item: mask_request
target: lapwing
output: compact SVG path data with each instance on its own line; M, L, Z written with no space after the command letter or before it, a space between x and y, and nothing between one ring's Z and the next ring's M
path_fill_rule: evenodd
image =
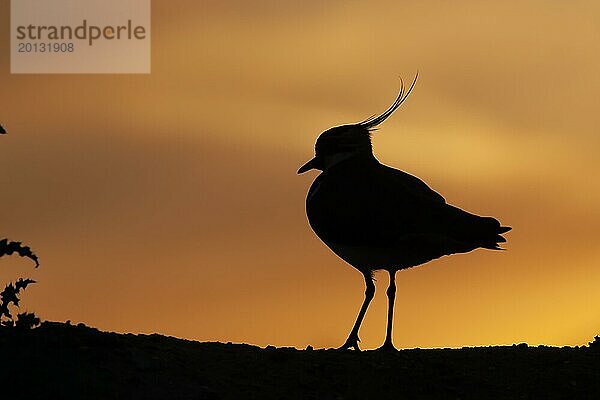
M314 169L322 171L316 178L309 189L306 200L306 212L311 227L319 238L338 256L363 274L366 285L365 297L354 325L347 339L340 349L359 349L359 329L375 291L373 275L375 271L384 270L389 271L390 281L387 291L388 305L386 338L381 350L395 350L392 339L393 311L396 291L395 278L397 271L417 266L446 255L469 252L479 248L500 250L499 243L507 241L500 235L512 229L502 225L494 218L475 215L447 203L443 197L418 178L407 173L382 164L373 155L371 137L372 132L398 109L415 87L416 76L406 93L402 82L400 92L391 106L383 113L358 123L333 127L320 134L315 144L315 157L298 169L298 174Z

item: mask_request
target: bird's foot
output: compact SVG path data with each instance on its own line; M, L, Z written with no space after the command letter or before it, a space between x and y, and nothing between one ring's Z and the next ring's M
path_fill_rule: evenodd
M385 353L394 353L398 351L394 346L391 341L389 342L386 341L382 346L375 350L375 351Z
M347 350L353 348L357 351L361 351L360 350L358 343L360 340L357 335L353 335L351 334L343 345L338 348L338 350Z

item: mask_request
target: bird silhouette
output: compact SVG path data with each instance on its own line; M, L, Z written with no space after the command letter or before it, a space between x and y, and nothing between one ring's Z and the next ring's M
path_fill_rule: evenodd
M387 291L388 307L386 338L381 350L395 350L392 339L393 311L396 291L395 278L397 271L420 265L445 255L468 252L478 248L499 250L499 243L507 241L500 235L512 229L501 225L496 219L472 214L446 203L445 199L417 177L382 164L372 154L371 133L404 102L415 86L418 73L406 93L402 79L400 92L392 105L380 115L371 117L359 123L333 127L320 134L315 144L315 157L298 169L298 175L314 168L322 171L312 183L306 198L306 211L310 225L319 238L337 255L362 273L366 284L365 297L354 325L346 341L339 349L359 349L359 329L369 305L375 294L373 273L378 270L389 271L390 281Z
M6 134L6 132L3 126L0 124L0 134Z

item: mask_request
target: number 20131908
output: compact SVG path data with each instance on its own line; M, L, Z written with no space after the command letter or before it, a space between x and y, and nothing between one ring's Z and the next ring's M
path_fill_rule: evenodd
M18 43L18 49L17 49L19 53L52 53L50 52L59 53L70 53L74 51L74 43L30 43Z

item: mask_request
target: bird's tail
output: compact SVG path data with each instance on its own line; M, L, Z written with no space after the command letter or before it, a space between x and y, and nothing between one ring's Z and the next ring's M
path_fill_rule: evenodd
M501 235L511 230L512 227L502 226L498 220L492 217L485 217L469 213L454 206L447 207L448 226L452 232L452 236L456 241L464 244L464 251L469 251L479 247L494 250L503 250L498 244L506 242L506 239ZM455 212L449 212L452 208Z
M493 237L484 239L483 243L482 243L481 247L488 249L497 250L505 250L499 246L499 243L503 243L507 240L501 235L511 230L511 227L504 226L500 226L500 223L494 219L498 226L495 228L494 232L489 235Z

